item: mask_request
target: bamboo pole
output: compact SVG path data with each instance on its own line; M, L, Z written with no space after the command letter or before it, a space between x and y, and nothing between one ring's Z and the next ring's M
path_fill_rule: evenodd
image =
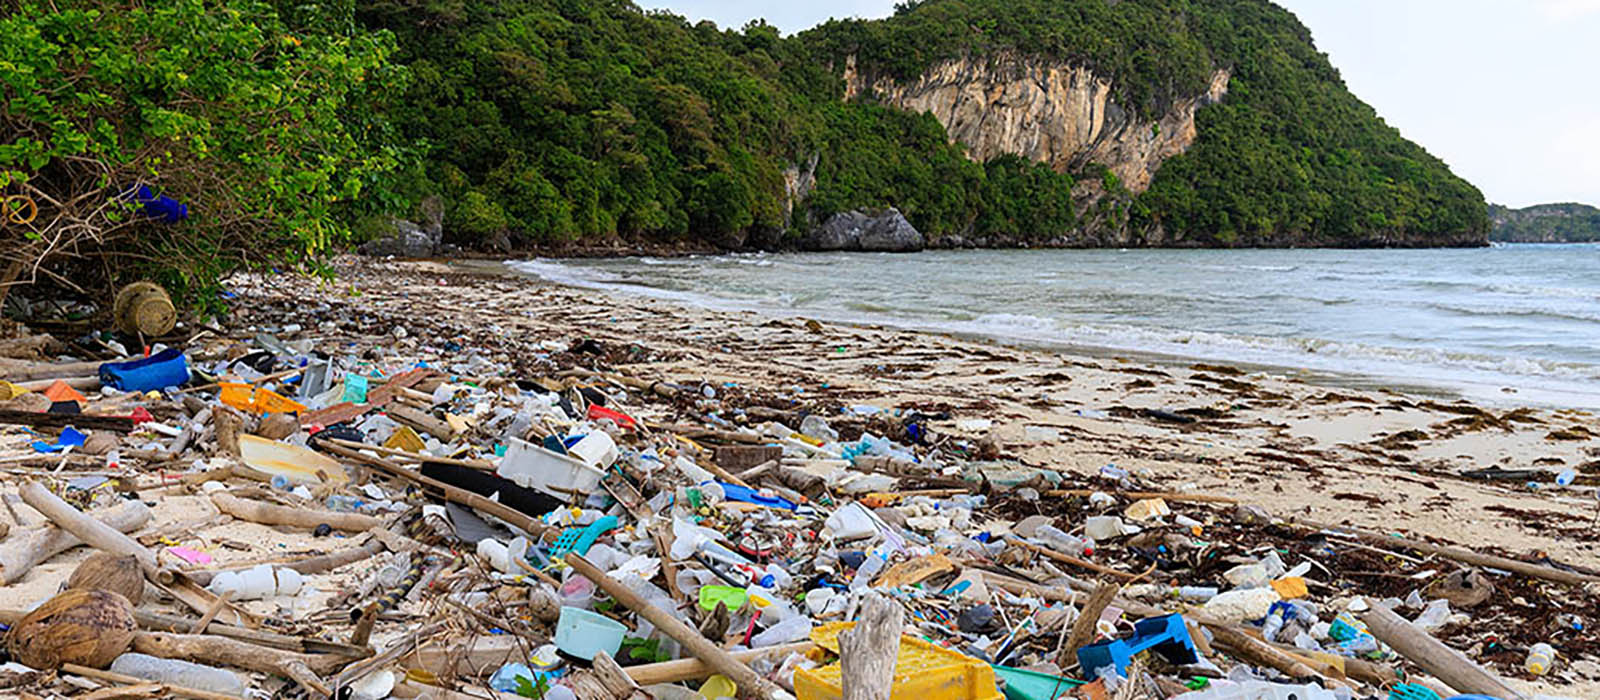
M1402 618L1372 598L1366 598L1368 610L1359 615L1374 637L1392 647L1396 652L1460 693L1481 694L1508 700L1523 700L1525 696L1510 688L1500 679L1473 662L1460 652L1452 649Z
M706 678L719 671L697 658L689 658L629 667L625 669L630 677L641 686L646 686L663 683L672 683ZM810 641L729 653L736 660L747 663L771 656L787 656L793 653L804 654L815 648L814 644Z
M606 575L583 557L575 554L564 556L565 563L590 580L620 603L647 620L664 633L676 640L693 655L733 681L745 695L771 700L793 700L793 696L786 691L754 672L749 666L734 658L726 651L667 612L654 606L630 589Z

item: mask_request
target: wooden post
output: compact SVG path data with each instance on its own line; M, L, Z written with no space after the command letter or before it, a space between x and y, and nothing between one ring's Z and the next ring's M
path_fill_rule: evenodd
M757 674L748 666L732 657L727 651L710 641L666 611L656 607L619 582L607 576L583 557L575 554L567 554L563 560L578 573L588 578L618 602L652 623L658 629L680 643L690 653L733 681L741 690L741 694L766 700L793 700L793 695Z
M38 527L14 530L0 546L0 584L8 585L20 579L35 566L60 553L85 543L78 536L53 524L46 524ZM151 510L139 501L125 501L115 507L95 512L91 516L114 530L125 533L141 529L151 518Z
M1096 633L1098 620L1122 588L1115 583L1103 582L1092 593L1080 611L1057 661L1058 665L1064 668L1077 663L1076 650L1092 642ZM1087 673L1095 669L1082 669Z
M868 592L858 624L839 634L842 695L843 700L890 700L900 648L900 639L904 625L903 612L895 601L876 592Z
M287 525L311 530L322 524L327 524L333 529L348 532L361 532L382 526L383 521L379 518L362 514L294 508L243 498L221 491L211 494L211 501L220 511L239 519L266 525Z
M1513 700L1524 700L1525 696L1510 688L1500 679L1474 663L1463 654L1449 647L1381 605L1376 599L1366 598L1369 609L1359 615L1374 637L1390 646L1399 654L1461 693L1486 695Z

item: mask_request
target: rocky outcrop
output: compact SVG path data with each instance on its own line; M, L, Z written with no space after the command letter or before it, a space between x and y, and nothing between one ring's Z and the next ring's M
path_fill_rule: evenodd
M904 83L858 70L852 56L845 66L846 98L867 97L908 111L929 112L944 125L951 139L967 145L969 157L982 162L1007 153L1046 163L1061 172L1073 172L1093 162L1107 166L1130 192L1139 193L1148 188L1161 162L1188 149L1197 139L1195 115L1200 108L1224 98L1231 74L1225 70L1216 71L1205 93L1175 101L1159 119L1149 122L1114 102L1114 84L1086 67L1009 53L985 58L967 57L936 64L913 82Z
M422 201L419 207L423 221L422 225L398 218L390 218L388 232L359 246L358 253L376 257L424 258L439 252L443 237L443 202L438 196L430 196ZM509 249L509 240L506 245Z
M924 238L896 208L891 208L878 212L852 211L835 214L801 238L801 247L807 250L822 251L912 252L924 249L926 242Z

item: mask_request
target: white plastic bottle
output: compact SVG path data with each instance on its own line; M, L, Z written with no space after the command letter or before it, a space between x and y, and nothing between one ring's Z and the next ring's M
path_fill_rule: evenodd
M236 674L223 669L178 660L161 658L130 652L117 657L108 669L112 672L147 680L228 695L242 696L246 687Z
M1531 647L1524 667L1531 673L1538 676L1545 675L1553 665L1557 653L1552 646L1546 643L1539 643Z

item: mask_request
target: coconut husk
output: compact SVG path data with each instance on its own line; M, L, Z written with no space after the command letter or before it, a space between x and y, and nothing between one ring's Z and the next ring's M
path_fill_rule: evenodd
M93 555L80 564L67 580L66 589L98 589L121 594L134 606L141 604L144 591L144 577L135 556L101 552Z
M132 644L137 628L132 605L121 594L97 589L70 589L55 596L25 616L13 626L6 638L7 649L15 660L33 668L53 670L65 662L96 668L105 668Z

